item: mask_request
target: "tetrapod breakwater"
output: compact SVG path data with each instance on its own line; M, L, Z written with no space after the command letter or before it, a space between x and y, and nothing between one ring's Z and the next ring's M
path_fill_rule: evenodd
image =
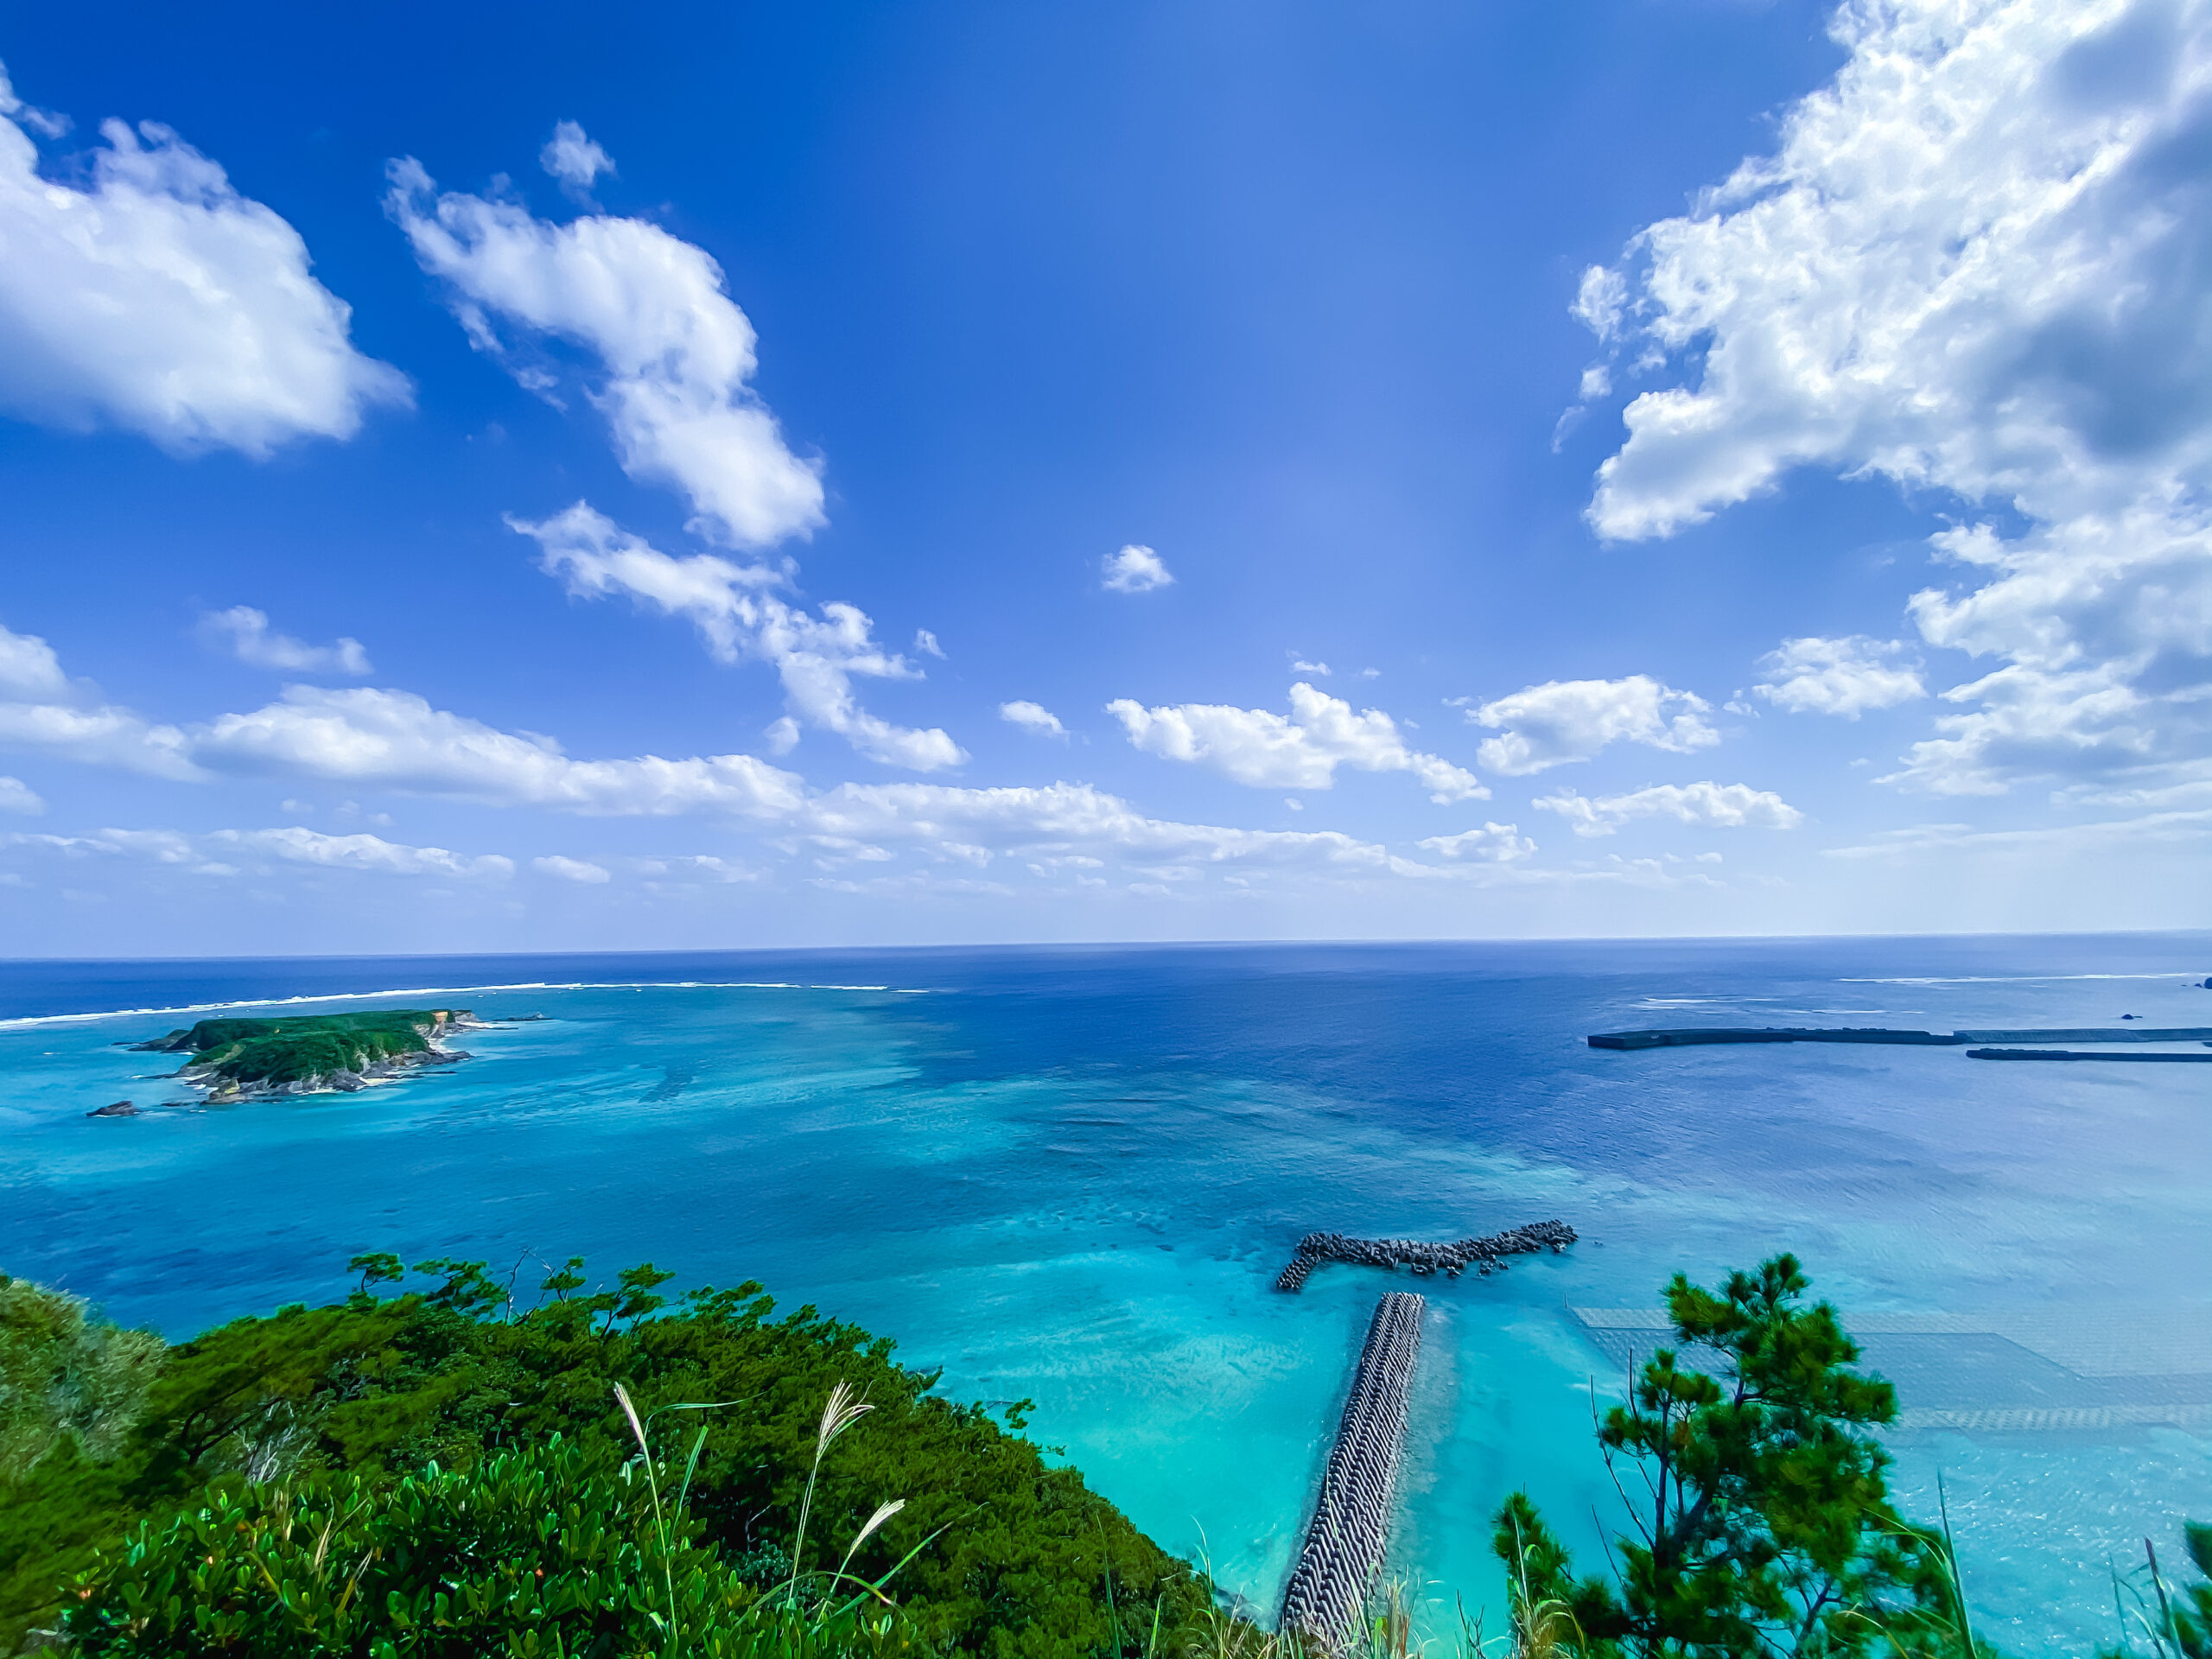
M1506 1256L1548 1249L1560 1253L1577 1240L1575 1230L1555 1219L1528 1224L1495 1234L1447 1243L1430 1243L1404 1239L1365 1240L1332 1232L1310 1233L1300 1240L1293 1256L1274 1283L1279 1291L1297 1293L1317 1264L1329 1261L1392 1268L1406 1265L1417 1275L1430 1275L1440 1270L1453 1279L1471 1265L1483 1275L1506 1268Z
M1338 1653L1350 1649L1361 1624L1367 1599L1382 1569L1408 1408L1410 1382L1420 1344L1424 1298L1402 1292L1384 1294L1376 1308L1300 1557L1286 1588L1279 1627Z

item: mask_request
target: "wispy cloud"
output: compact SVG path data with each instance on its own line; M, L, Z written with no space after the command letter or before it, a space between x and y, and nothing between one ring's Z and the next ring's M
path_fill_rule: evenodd
M824 521L819 464L792 454L773 415L752 389L758 339L750 321L727 293L721 268L702 250L645 220L593 213L563 225L537 219L516 201L438 191L423 166L410 158L391 162L387 207L426 271L448 285L456 315L478 347L512 365L524 384L549 390L558 382L539 361L518 353L503 329L571 341L593 352L604 371L590 394L608 421L619 460L632 477L680 488L693 504L696 531L739 547L761 547L809 532ZM555 162L575 174L600 170L581 146L561 152Z
M762 564L740 564L715 555L673 556L662 552L582 502L541 523L509 518L510 526L539 543L543 567L578 596L593 598L621 594L664 614L683 617L697 626L713 654L724 662L752 658L776 667L792 714L841 735L868 758L925 772L963 764L967 755L942 728L902 728L861 708L851 684L854 678L920 679L922 671L873 639L871 619L849 603L829 602L814 616L783 601L772 591L787 581L787 572Z
M316 646L271 629L267 613L251 607L238 606L225 611L204 613L199 629L203 640L249 664L284 671L327 673L353 677L366 676L374 671L359 641L343 636L329 645Z
M1002 720L1033 734L1065 741L1068 736L1066 728L1058 717L1038 703L1026 699L1001 703L998 713Z

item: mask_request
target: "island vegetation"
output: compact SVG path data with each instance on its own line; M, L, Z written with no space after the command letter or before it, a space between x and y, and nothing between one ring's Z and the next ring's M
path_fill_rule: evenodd
M645 1264L594 1288L577 1258L544 1274L530 1306L479 1262L402 1263L368 1255L344 1301L233 1321L180 1346L98 1320L77 1298L0 1277L0 1652L43 1645L86 1656L250 1655L269 1659L448 1659L701 1655L718 1659L1306 1659L1296 1637L1268 1635L1022 1433L1027 1402L993 1413L946 1400L886 1341L804 1306L781 1317L757 1284L663 1299L669 1275ZM1630 1516L1605 1574L1580 1578L1534 1502L1517 1492L1496 1513L1494 1544L1508 1571L1510 1621L1503 1631L1414 1632L1403 1590L1386 1588L1362 1641L1372 1659L1456 1648L1463 1659L1766 1659L1886 1655L1996 1659L1969 1619L1948 1527L1916 1525L1890 1504L1878 1430L1897 1408L1890 1384L1853 1370L1859 1351L1827 1304L1807 1305L1802 1269L1785 1255L1707 1291L1678 1276L1668 1290L1675 1344L1652 1355L1598 1434ZM2212 1586L2170 1584L2154 1557L2121 1585L2119 1656L2212 1659ZM2188 1527L2186 1552L2212 1572L2212 1528Z
M207 1090L210 1098L234 1098L359 1089L408 1068L462 1058L442 1046L445 1038L454 1032L480 1027L469 1011L406 1009L255 1018L216 1017L132 1046L137 1051L188 1055L179 1079Z

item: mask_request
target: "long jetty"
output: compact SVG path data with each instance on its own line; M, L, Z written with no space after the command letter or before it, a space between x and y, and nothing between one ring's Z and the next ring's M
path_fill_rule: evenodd
M1714 1027L1630 1031L1590 1034L1586 1040L1590 1048L1630 1050L1693 1046L1800 1042L1904 1046L2050 1045L2074 1043L2135 1044L2212 1041L2212 1028L2083 1028L1959 1031L1948 1033L1876 1028L1722 1028Z
M1507 1255L1563 1250L1579 1236L1572 1227L1557 1219L1528 1224L1491 1235L1446 1243L1429 1243L1404 1239L1369 1240L1332 1232L1313 1232L1304 1236L1274 1285L1279 1291L1297 1293L1317 1264L1329 1261L1392 1268L1405 1265L1416 1275L1428 1276L1440 1270L1455 1279L1471 1265L1482 1275L1505 1269Z
M2018 1061L2171 1063L2212 1064L2212 1052L2096 1052L2042 1048L1977 1047L1967 1050L1967 1057L1973 1059Z
M1300 1557L1285 1591L1280 1625L1334 1653L1353 1646L1369 1596L1382 1565L1408 1414L1410 1381L1420 1344L1424 1298L1401 1291L1382 1296L1375 1312Z

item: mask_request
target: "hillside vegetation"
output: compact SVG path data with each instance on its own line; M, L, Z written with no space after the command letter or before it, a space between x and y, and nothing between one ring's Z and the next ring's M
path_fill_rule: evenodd
M640 1266L594 1294L575 1260L548 1276L541 1305L518 1308L478 1262L426 1262L427 1289L379 1295L403 1275L394 1258L362 1258L363 1287L344 1303L238 1320L147 1358L148 1336L105 1336L74 1301L10 1281L6 1344L39 1322L78 1331L45 1338L19 1396L58 1401L105 1389L108 1410L12 1433L0 1497L0 1652L56 1621L71 1577L73 1630L96 1652L371 1653L391 1635L391 1595L442 1581L419 1569L426 1550L476 1564L475 1635L393 1653L472 1652L502 1618L562 1643L516 1652L659 1652L655 1594L632 1617L591 1609L612 1584L683 1580L699 1618L732 1618L775 1586L816 1625L853 1598L832 1592L891 1577L897 1630L870 1638L1003 1659L1052 1659L1186 1641L1211 1604L1205 1582L1022 1436L1019 1406L1000 1421L937 1395L934 1376L900 1367L889 1342L804 1307L779 1318L758 1284L696 1291L671 1307L656 1290L670 1275ZM329 1645L225 1649L206 1626L227 1616L243 1630L267 1622L271 1581L304 1589L302 1562L334 1563L341 1547L371 1560L342 1610L361 1630ZM618 1383L649 1432L665 1498L685 1485L681 1524L639 1543L644 1466ZM825 1405L835 1395L857 1411L824 1445ZM509 1593L524 1587L568 1611L525 1612ZM315 1592L335 1618L346 1580L341 1573ZM526 1587L491 1564L531 1562ZM874 1593L847 1620L886 1609ZM248 1539L245 1556L210 1543ZM537 1561L531 1538L561 1559Z

